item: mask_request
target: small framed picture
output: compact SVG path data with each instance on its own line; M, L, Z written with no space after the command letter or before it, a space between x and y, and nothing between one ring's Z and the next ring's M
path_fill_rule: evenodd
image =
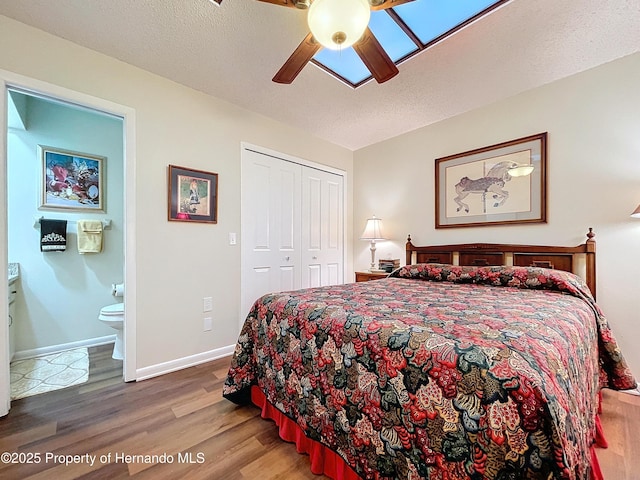
M105 183L104 172L106 157L90 154L77 152L39 145L38 149L40 154L42 168L41 189L41 209L64 209L98 211L105 211L104 198Z
M208 223L217 223L217 210L218 174L173 165L169 165L168 178L168 221L174 221Z

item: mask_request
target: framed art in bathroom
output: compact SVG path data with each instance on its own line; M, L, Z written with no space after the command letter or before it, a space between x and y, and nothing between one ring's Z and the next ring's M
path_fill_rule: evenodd
M168 221L174 221L204 223L217 223L218 178L219 174L172 165L168 166Z
M97 211L104 211L104 191L105 187L104 172L107 157L39 145L38 149L42 167L41 190L41 209L63 209Z

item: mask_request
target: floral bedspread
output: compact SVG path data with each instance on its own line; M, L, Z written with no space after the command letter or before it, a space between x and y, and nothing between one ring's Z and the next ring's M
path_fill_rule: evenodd
M602 315L583 281L570 273L532 267L458 267L433 263L403 267L382 280L264 295L255 303L240 334L223 394L236 403L248 402L250 386L257 384L271 404L298 424L307 436L334 450L364 479L588 479L590 471L590 448L594 440L598 390L603 386L619 389L634 388L636 384Z

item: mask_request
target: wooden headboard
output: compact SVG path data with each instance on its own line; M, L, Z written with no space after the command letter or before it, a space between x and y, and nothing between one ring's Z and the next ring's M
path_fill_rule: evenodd
M426 246L413 246L409 234L406 245L406 264L425 263L440 263L467 266L507 265L512 266L532 266L562 270L574 273L582 277L586 282L594 297L596 296L596 250L595 233L589 228L586 242L575 247L479 243L448 245Z

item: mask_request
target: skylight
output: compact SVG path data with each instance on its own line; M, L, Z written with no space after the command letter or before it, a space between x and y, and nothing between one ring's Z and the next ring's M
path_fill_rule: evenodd
M391 59L397 64L451 35L469 23L485 15L510 0L416 0L396 7L378 11L372 11L369 27ZM373 78L352 47L341 51L322 49L314 56L312 62L351 86L355 88Z

